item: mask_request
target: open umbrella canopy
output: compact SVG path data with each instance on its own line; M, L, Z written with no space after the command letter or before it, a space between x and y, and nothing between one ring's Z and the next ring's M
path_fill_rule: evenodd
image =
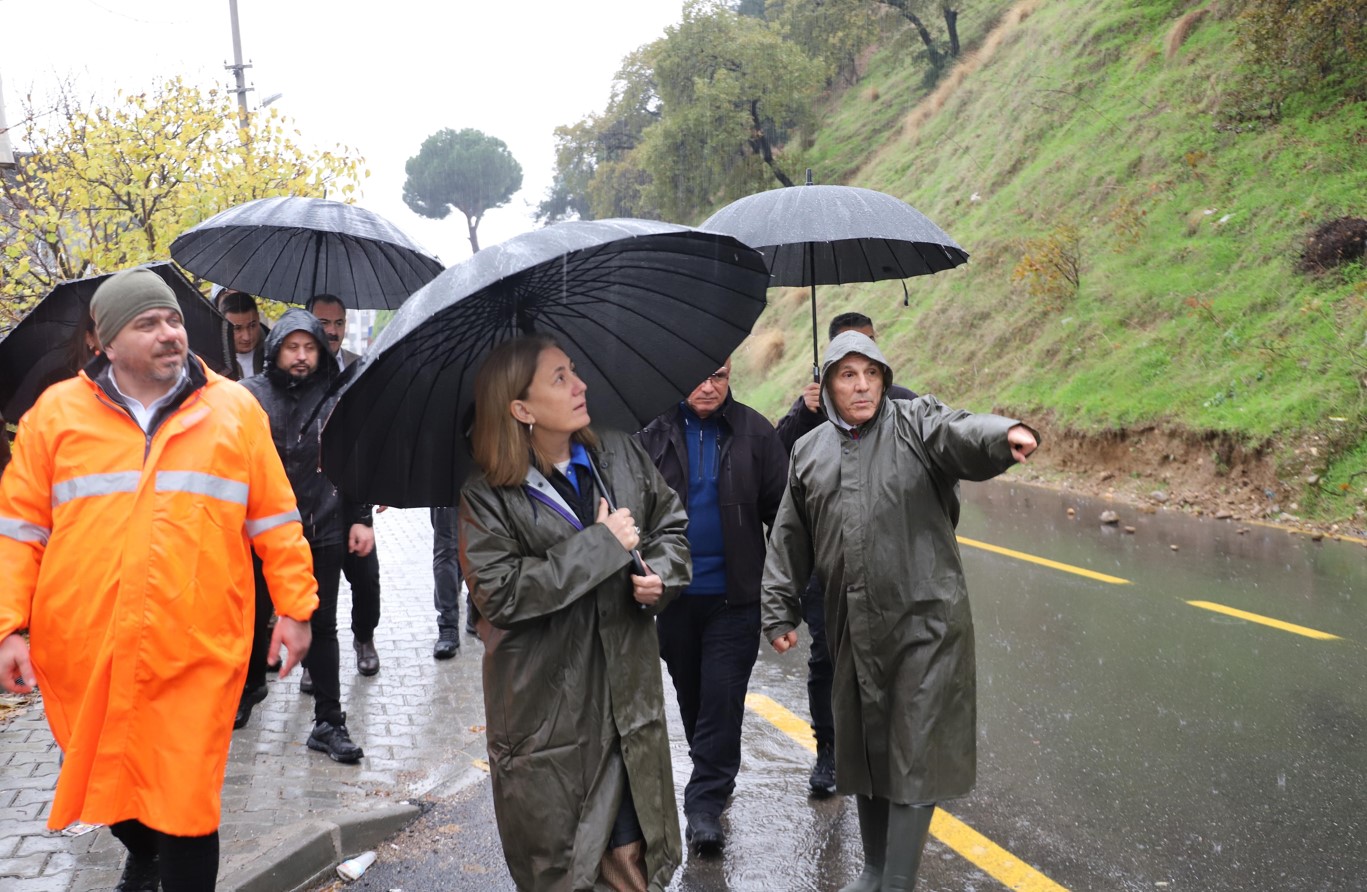
M744 197L722 208L701 224L700 229L728 234L763 253L775 286L810 286L813 327L813 367L818 366L815 286L896 279L937 273L965 263L969 256L952 238L912 206L888 194L859 187L812 184L809 170L806 185L776 189Z
M76 375L89 359L84 335L90 326L90 302L96 290L110 274L65 282L55 287L0 343L0 410L8 421L16 421L49 385ZM217 373L228 375L232 357L226 321L171 262L164 261L145 265L169 283L181 307L189 348Z
M496 345L526 332L556 336L588 386L588 408L594 424L635 431L690 392L743 341L763 309L768 278L761 255L730 237L652 221L622 219L563 223L524 234L482 251L444 272L407 302L346 378L340 399L323 431L322 467L352 497L393 506L455 505L472 462L466 434L473 420L473 379L486 354Z
M700 229L729 234L763 253L775 285L790 286L868 282L925 275L949 269L966 262L968 254L948 235L919 211L891 195L858 187L812 184L771 190L745 197L725 206L702 223Z
M444 265L389 221L361 207L323 199L292 196L260 199L230 208L179 235L171 244L171 256L186 269L203 278L240 291L278 301L301 304L318 293L336 294L351 309L395 309L442 270Z

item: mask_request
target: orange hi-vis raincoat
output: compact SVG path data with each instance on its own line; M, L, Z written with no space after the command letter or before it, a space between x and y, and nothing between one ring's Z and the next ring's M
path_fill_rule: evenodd
M0 484L0 562L7 581L0 588L0 638L27 627L30 633L30 655L51 730L65 755L48 824L56 830L78 820L105 825L132 818L166 834L197 836L215 832L234 716L246 674L254 615L253 546L261 558L277 613L306 622L318 604L310 554L294 499L261 407L244 388L206 369L191 355L188 394L150 435L87 373L51 386L20 421L13 456Z

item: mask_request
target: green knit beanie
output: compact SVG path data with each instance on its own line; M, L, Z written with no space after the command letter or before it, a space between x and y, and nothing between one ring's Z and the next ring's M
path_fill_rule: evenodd
M143 267L117 272L99 285L91 301L91 313L94 318L97 338L102 345L108 345L119 332L136 317L149 310L161 308L182 311L171 287L156 273Z

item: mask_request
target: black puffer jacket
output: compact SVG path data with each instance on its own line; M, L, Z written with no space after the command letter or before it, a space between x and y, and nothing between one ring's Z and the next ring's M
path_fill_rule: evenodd
M318 407L328 396L329 387L339 372L336 362L328 350L326 336L321 324L312 314L302 310L291 309L273 326L265 342L265 372L239 383L256 397L268 414L273 439L295 494L308 542L315 548L346 543L351 524L372 524L371 507L345 498L319 468L321 426L328 416L328 406ZM301 330L315 338L319 346L318 370L305 379L297 379L275 364L281 345L288 336ZM306 431L301 428L311 417L312 421Z
M771 424L759 412L734 400L730 393L718 411L721 422L717 491L725 549L727 603L737 604L758 602L765 557L767 527L773 523L786 486L788 456ZM688 508L688 457L682 411L678 406L653 420L645 429L635 435L663 477Z

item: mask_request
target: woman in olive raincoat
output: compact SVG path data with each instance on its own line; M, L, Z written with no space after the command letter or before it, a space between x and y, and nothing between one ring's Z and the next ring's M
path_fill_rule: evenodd
M958 514L957 480L987 480L1027 457L1038 444L1035 432L1011 418L952 410L929 395L908 402L885 399L893 373L872 339L850 330L831 341L822 370L822 399L829 421L799 440L792 454L788 485L772 532L762 588L762 620L766 636L781 654L796 643L802 592L813 569L825 581L828 642L835 667L833 699L838 792L856 795L865 856L865 869L846 892L912 890L935 802L968 794L975 781L975 676L973 627L954 529Z
M548 337L522 337L493 350L478 372L472 446L479 473L462 488L459 531L461 565L480 616L488 748L498 828L511 874L520 890L664 889L679 864L681 852L654 617L691 578L684 508L639 446L626 434L590 431L584 386L567 355ZM617 508L610 512L589 468L591 456ZM646 573L633 575L633 550L639 551Z

